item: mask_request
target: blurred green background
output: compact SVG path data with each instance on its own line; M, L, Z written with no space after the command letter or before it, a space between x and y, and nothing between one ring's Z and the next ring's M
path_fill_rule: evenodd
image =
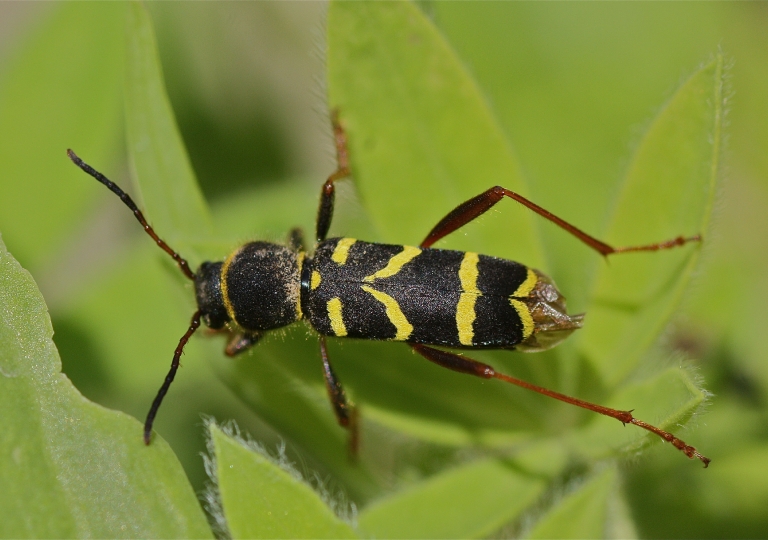
M538 202L564 216L570 207L607 204L630 153L655 113L683 79L720 49L730 64L723 177L702 268L666 341L697 364L705 386L714 396L707 412L695 419L697 445L714 459L706 473L658 444L641 459L624 467L623 485L638 534L645 537L760 537L768 534L768 421L766 406L768 344L762 339L768 295L767 250L768 158L768 3L447 3L420 3L473 74L513 145ZM119 183L130 186L124 146L121 87L124 19L121 4L40 4L0 3L0 231L9 250L35 277L49 305L65 372L88 399L142 418L167 368L169 356L192 310L190 294L173 273L156 271L158 256L127 212L70 165L63 152L68 146ZM151 4L168 93L191 160L220 230L229 231L235 244L246 229L275 240L285 235L285 208L311 231L317 187L334 166L324 94L322 3L251 3ZM238 400L219 379L216 361L206 359L223 344L215 340L190 353L156 426L178 454L196 488L202 485L200 412L236 421L259 440L276 443L278 435ZM374 495L372 479L339 480L361 502ZM604 215L580 216L579 227L599 232ZM255 192L270 212L244 206ZM350 194L348 222L363 221ZM556 247L571 240L546 232L546 244ZM374 483L395 485L405 479L384 477ZM418 472L440 465L432 456Z

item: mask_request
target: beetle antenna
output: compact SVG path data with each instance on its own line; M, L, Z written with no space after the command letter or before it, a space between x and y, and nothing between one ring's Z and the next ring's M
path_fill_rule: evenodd
M191 320L190 326L180 340L175 351L170 369L149 410L144 426L144 441L146 445L150 444L153 423L159 408L174 378L180 364L180 358L186 345L190 338L200 325L202 310L197 310L194 314Z
M66 153L75 165L104 185L119 197L122 201L132 212L147 233L157 244L162 249L172 257L187 278L194 281L196 277L189 266L187 260L182 257L157 235L129 195L126 193L116 184L84 162L69 148Z

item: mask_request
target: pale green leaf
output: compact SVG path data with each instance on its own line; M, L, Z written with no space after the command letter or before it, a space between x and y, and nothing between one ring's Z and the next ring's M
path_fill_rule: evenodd
M219 428L210 423L209 429L215 454L216 486L229 533L235 538L356 538L355 533L348 523L340 520L318 494L295 473L285 470L263 452L248 447L241 441L228 436Z
M485 537L519 516L541 495L546 485L544 477L524 468L517 460L483 459L449 469L370 505L360 514L360 529L374 538L474 538ZM551 457L546 452L542 456Z
M685 236L702 234L707 242L708 225L719 167L723 106L723 57L719 56L693 74L678 90L655 119L637 149L621 190L613 208L613 219L604 239L614 245L640 245ZM581 348L609 385L614 385L629 373L656 338L677 306L698 260L701 246L695 243L680 248L660 253L640 253L615 256L599 269L584 330L580 336Z
M0 408L4 412L4 433L0 445L4 466L0 468L0 483L4 487L0 499L0 537L210 537L211 533L201 509L178 462L168 446L161 440L147 448L140 439L140 423L122 413L107 410L84 399L61 372L59 356L51 339L53 332L44 302L30 275L24 271L0 243Z
M615 467L609 467L587 480L565 496L553 506L536 524L526 537L537 539L549 539L553 538L570 539L604 538L609 535L606 525L609 519L617 495L617 471Z

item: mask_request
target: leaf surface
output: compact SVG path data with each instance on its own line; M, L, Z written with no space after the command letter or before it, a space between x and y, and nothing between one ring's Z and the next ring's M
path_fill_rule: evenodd
M606 241L615 245L641 245L682 236L703 235L706 242L715 186L719 171L723 104L723 57L719 56L694 73L677 91L654 120L636 151L619 195L614 204L612 221L606 233ZM677 306L699 258L700 246L696 243L661 253L638 253L610 257L609 264L599 268L588 312L588 321L580 338L583 352L598 368L608 384L615 384L629 373L661 331Z
M349 525L338 518L312 488L292 473L279 466L264 453L245 446L242 442L227 435L219 428L210 423L209 428L215 455L217 486L229 530L234 538L356 538L354 531Z
M0 500L0 534L5 537L211 537L210 529L176 457L162 440L148 447L141 442L141 424L124 414L107 410L84 399L61 372L59 356L51 339L53 332L44 302L30 275L24 271L0 242L0 409L9 413L4 415L4 435L0 440L0 450L4 463L15 465L0 467L0 482L4 487Z

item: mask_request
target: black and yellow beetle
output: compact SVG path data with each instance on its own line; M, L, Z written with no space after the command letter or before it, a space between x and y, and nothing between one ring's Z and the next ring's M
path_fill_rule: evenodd
M517 194L498 185L457 206L436 225L418 247L372 243L349 238L326 238L333 215L336 181L349 175L346 135L336 117L333 124L339 167L322 186L317 220L315 253L308 254L300 230L292 230L287 246L260 241L244 244L222 262L203 262L195 274L184 259L155 234L129 195L69 150L68 155L75 164L119 196L158 245L171 256L194 285L198 309L176 349L171 368L150 409L144 427L144 442L149 445L154 417L175 376L184 346L203 321L211 329L229 329L234 336L225 349L231 357L255 345L265 332L305 319L318 332L326 385L339 424L349 429L353 448L357 440L356 417L331 366L324 336L405 342L422 357L449 369L485 378L495 378L643 428L663 438L691 458L698 458L707 466L710 460L675 436L632 416L631 411L622 411L579 400L495 371L491 366L433 346L457 349L500 349L536 351L550 349L582 325L583 315L568 315L563 297L547 275L519 263L475 253L431 248L434 243L486 212L504 197L511 198L564 229L604 256L631 251L657 251L700 240L700 235L641 246L612 248Z

